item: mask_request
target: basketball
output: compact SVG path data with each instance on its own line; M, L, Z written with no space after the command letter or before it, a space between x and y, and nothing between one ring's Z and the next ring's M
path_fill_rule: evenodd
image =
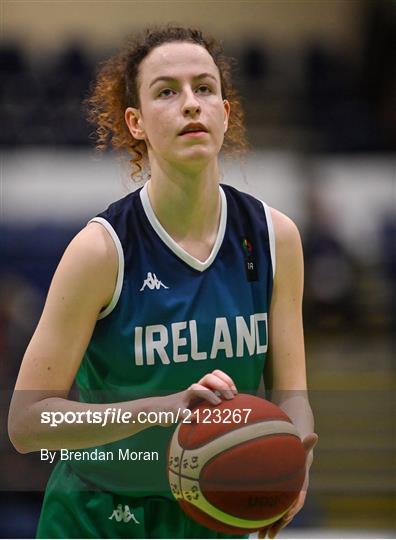
M168 461L168 476L172 492L182 508L192 519L209 528L223 533L244 534L255 531L279 519L295 501L303 484L305 476L305 453L297 430L287 415L276 405L266 400L248 394L238 394L233 400L225 400L215 406L205 402L193 409L194 420L178 424L169 446Z

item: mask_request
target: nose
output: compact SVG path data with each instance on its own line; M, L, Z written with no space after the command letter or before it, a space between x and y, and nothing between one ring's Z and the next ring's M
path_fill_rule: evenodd
M201 106L195 94L191 88L185 89L184 94L184 99L182 105L182 111L184 116L189 116L193 117L197 115L201 112Z

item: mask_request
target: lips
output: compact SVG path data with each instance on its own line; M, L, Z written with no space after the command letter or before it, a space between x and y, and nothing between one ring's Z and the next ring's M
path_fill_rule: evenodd
M206 127L203 124L199 123L188 123L182 130L179 134L179 135L183 135L187 133L202 132L206 132L208 131Z

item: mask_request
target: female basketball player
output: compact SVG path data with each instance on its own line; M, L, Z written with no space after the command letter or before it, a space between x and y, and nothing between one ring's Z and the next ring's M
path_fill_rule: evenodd
M304 489L286 516L259 534L274 537L303 506L314 444L313 419L307 397L301 309L303 273L301 244L296 227L287 217L254 198L219 183L219 153L222 147L240 150L245 146L242 116L230 82L229 67L217 44L191 29L168 27L146 32L103 66L90 102L92 119L97 122L100 147L110 141L115 148L131 152L133 173L147 173L149 180L143 188L116 202L90 222L69 244L54 276L40 321L23 360L10 410L9 427L11 440L19 451L79 449L113 452L113 459L83 458L72 451L59 461L48 483L38 531L38 537L145 538L225 537L195 523L181 511L171 495L166 478L166 450L172 431L167 420L147 421L147 413L171 412L185 417L192 405L201 399L213 404L232 399L238 391L256 393L265 367L265 384L274 391L274 399L290 416L301 433L307 456L307 474ZM112 408L131 415L133 422L91 422L89 417L109 418ZM67 399L74 378L80 393L80 402ZM59 419L63 413L69 420L50 426L42 418ZM143 459L118 459L117 449ZM268 342L271 355L265 360Z

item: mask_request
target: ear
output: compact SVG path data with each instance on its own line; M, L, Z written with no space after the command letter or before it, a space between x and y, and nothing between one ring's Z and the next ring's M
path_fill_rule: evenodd
M137 140L145 140L145 133L143 125L143 121L139 109L134 108L129 106L125 111L125 120L131 134Z
M224 111L224 134L228 129L228 127L230 112L231 109L229 101L225 99L224 101L223 99Z

